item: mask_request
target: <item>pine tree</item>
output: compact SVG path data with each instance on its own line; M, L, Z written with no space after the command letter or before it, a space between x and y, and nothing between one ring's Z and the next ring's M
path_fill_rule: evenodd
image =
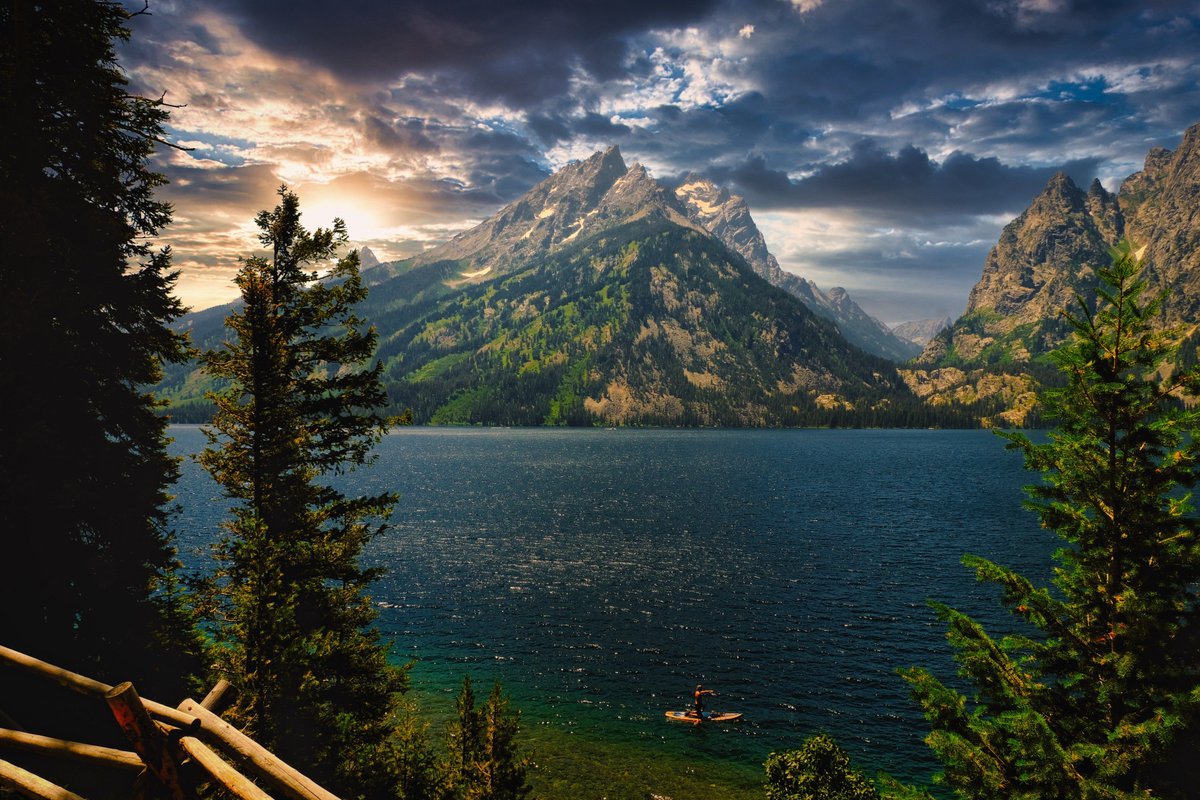
M1161 379L1178 334L1154 328L1162 297L1146 299L1140 264L1126 241L1115 252L1112 266L1098 271L1102 283L1095 310L1083 301L1065 317L1075 330L1073 340L1054 355L1067 383L1045 400L1060 426L1042 445L1018 434L1007 434L1011 446L1024 452L1026 466L1043 474L1043 483L1028 488L1030 508L1063 539L1052 588L1041 588L1010 570L975 556L963 559L980 580L1000 585L1004 605L1031 632L994 641L975 620L947 606L938 605L963 676L975 685L971 700L917 668L904 673L933 727L927 741L945 765L942 781L966 798L1114 798L1191 796L1200 781L1200 551L1195 518L1186 494L1198 481L1200 409L1182 406L1178 398L1200 394L1200 373L1192 367Z
M471 678L467 675L456 701L457 718L450 731L449 757L445 772L447 777L447 796L456 800L521 800L532 791L527 781L529 762L518 752L519 711L510 710L510 704L497 681L483 706L477 708Z
M180 696L189 673L201 670L200 641L173 573L176 565L168 527L168 488L177 475L177 460L166 454L166 422L144 387L159 380L161 363L186 358L186 341L167 326L184 311L172 291L169 249L153 250L151 241L171 219L170 206L153 198L164 178L147 167L169 113L163 102L131 96L113 45L128 38L128 12L118 3L72 0L51 3L5 0L0 3L0 105L6 116L0 131L0 275L4 308L0 321L0 524L5 543L0 571L0 638L6 645L114 682L131 678L148 696ZM13 688L9 711L19 719L25 691Z
M301 223L298 196L282 186L279 206L256 217L260 241L272 255L246 258L237 277L244 305L226 320L234 338L222 350L206 352L203 362L212 375L229 381L229 389L210 395L217 409L201 462L237 503L218 552L222 566L217 580L224 592L223 664L240 693L232 713L281 755L348 796L393 797L401 780L398 754L397 701L406 684L406 672L388 663L386 646L371 624L375 616L365 589L380 573L360 566L358 557L395 501L391 494L351 498L328 484L327 477L369 463L371 450L387 428L378 364L369 367L377 337L352 311L367 293L359 278L357 252L334 259L348 239L341 219L326 229L306 230ZM334 265L324 277L316 270L332 261Z

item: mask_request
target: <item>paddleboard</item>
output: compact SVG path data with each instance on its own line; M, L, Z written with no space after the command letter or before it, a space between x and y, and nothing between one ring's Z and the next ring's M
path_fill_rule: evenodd
M695 716L694 713L685 711L666 711L665 715L667 719L695 724L702 722L718 722L718 723L739 721L743 716L743 713L721 712L714 712L704 711L702 717Z

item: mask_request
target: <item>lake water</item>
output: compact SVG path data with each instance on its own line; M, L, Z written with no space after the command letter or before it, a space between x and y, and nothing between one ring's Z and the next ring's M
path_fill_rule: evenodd
M1033 478L997 437L981 431L791 431L447 429L414 428L386 437L375 466L346 478L360 492L397 491L402 496L390 529L370 545L368 560L389 570L372 592L398 660L413 660L414 693L433 714L447 714L464 673L471 672L480 695L498 678L522 711L526 745L539 766L536 787L550 797L761 797L762 763L771 751L795 747L816 731L832 732L863 769L923 781L937 768L921 740L928 730L895 669L916 664L954 675L943 627L926 605L927 597L949 602L1001 629L1007 622L990 587L978 585L958 561L967 552L990 557L1044 582L1056 542L1022 506L1021 486ZM195 463L186 463L178 490L180 548L189 565L201 567L228 504ZM745 712L744 723L696 728L664 720L665 710L685 708L697 681L719 692L710 707ZM205 445L198 427L176 426L175 451L194 454Z

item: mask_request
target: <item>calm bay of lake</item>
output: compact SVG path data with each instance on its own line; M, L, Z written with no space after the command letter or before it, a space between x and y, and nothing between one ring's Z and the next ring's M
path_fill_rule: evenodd
M928 730L895 669L920 664L948 678L955 673L942 626L925 603L928 597L951 603L1001 631L1009 624L991 587L979 585L959 561L964 552L992 558L1044 583L1056 542L1022 506L1022 485L1035 479L1000 439L983 431L811 430L789 431L486 429L412 428L385 437L375 466L339 479L356 492L396 491L402 496L390 526L368 549L366 560L389 570L373 589L381 629L393 640L397 660L417 660L412 672L414 692L434 714L448 714L463 674L471 673L481 696L498 677L521 711L526 747L539 766L534 785L546 797L761 797L762 764L769 752L794 747L819 730L831 732L864 770L924 781L938 768L921 741ZM196 463L187 461L178 487L178 544L187 566L203 570L228 503ZM719 692L710 707L745 712L745 722L727 727L681 725L664 719L665 710L685 708L698 681ZM199 427L174 426L174 452L192 455L205 445Z

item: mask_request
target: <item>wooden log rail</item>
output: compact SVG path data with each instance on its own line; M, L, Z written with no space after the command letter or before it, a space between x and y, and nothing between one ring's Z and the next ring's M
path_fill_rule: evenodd
M0 760L0 782L13 788L28 797L43 800L85 800L70 791L6 761Z
M17 748L60 756L73 760L109 765L127 770L140 771L145 765L136 753L122 750L70 741L18 731L0 728L0 743L7 744Z
M244 800L271 800L270 796L222 758L222 754L245 765L291 800L340 800L337 796L323 788L215 714L209 707L217 707L229 689L228 682L221 681L200 704L188 698L176 709L136 695L131 685L123 684L116 688L0 645L0 661L42 676L76 692L115 701L114 712L139 753L132 753L35 736L21 740L22 746L46 748L81 758L90 757L119 762L126 768L147 764L156 775L163 763L163 756L152 749L144 753L137 746L140 741L156 738L150 729L161 735L162 730L147 717L126 728L127 716L148 713L175 730L170 739L213 779ZM0 760L0 783L6 783L33 797L49 800L80 800L77 796L36 776L29 777L23 770ZM31 736L8 730L9 739L0 734L0 740L18 744L14 736ZM179 797L172 786L171 795Z

